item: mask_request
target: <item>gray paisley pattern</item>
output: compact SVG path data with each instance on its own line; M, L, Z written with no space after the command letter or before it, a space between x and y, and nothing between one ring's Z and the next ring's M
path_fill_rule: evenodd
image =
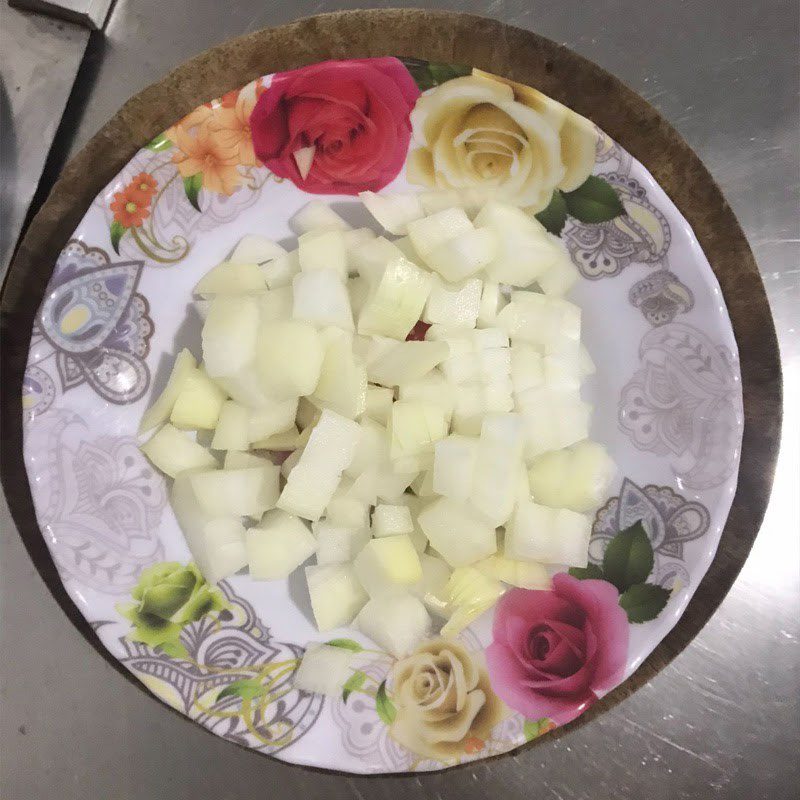
M640 344L640 367L622 390L618 411L619 425L638 449L670 458L674 472L687 487L705 489L719 485L734 473L738 460L738 446L741 438L743 419L740 380L734 356L725 346L715 346L701 330L682 323L670 323L647 332Z
M650 274L633 285L629 293L629 300L634 307L639 308L646 320L653 326L660 326L673 321L678 314L686 313L694 306L694 296L690 289L672 272L668 270L659 270Z
M163 700L221 737L266 753L277 753L296 742L314 725L323 707L323 697L291 688L293 669L281 677L271 689L281 696L277 700L251 710L250 716L238 712L243 703L240 697L231 694L218 700L220 691L235 681L252 679L258 669L275 662L294 661L302 656L303 647L276 641L248 601L236 594L228 581L218 584L229 604L217 617L208 615L186 626L181 635L181 642L189 653L186 659L174 657L123 637L119 640L126 654L119 660Z
M58 409L40 418L27 430L26 449L29 453L47 454L47 463L37 462L38 478L31 485L39 523L48 538L53 556L63 576L107 594L125 594L135 585L142 570L163 557L163 547L156 532L167 500L164 482L142 455L134 438L109 436L88 440L88 426L76 414Z
M699 539L708 531L710 523L710 513L702 503L687 500L670 487L649 485L642 488L628 478L624 478L619 496L610 498L596 513L590 546L590 558L597 563L601 561L607 545L616 534L641 520L653 547L655 559L654 572L655 581L668 590L672 590L677 579L685 586L690 584L690 577L685 565L684 546L689 542Z
M562 235L573 261L585 278L594 280L618 275L625 267L634 262L651 266L659 264L664 260L671 241L671 233L669 224L664 216L647 198L645 190L637 180L628 176L626 172L600 173L618 192L626 213L607 222L589 224L570 219L565 227Z

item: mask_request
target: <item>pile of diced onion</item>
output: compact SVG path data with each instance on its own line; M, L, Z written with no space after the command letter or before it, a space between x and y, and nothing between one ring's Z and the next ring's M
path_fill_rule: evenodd
M587 439L591 407L580 399L581 380L595 368L580 341L581 309L563 298L577 277L563 245L523 210L491 200L478 207L464 207L472 198L451 193L387 195L364 193L360 199L385 233L352 228L324 202L312 201L291 220L300 238L291 252L260 236L246 236L227 259L207 273L194 288L203 322L201 364L187 349L178 354L166 389L142 419L141 432L158 429L141 449L158 469L173 479L171 502L192 554L205 578L212 584L247 567L252 580L281 580L314 557L305 571L311 605L320 632L354 624L381 647L399 658L437 628L452 636L493 605L508 587L545 588L555 570L587 564L591 512L601 501L615 468L602 446Z

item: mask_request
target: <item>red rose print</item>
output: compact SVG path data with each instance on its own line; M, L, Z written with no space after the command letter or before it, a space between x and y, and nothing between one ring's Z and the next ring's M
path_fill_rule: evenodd
M324 62L274 76L269 87L259 98L250 120L254 148L257 156L274 174L289 179L302 190L318 194L356 194L364 190L378 191L395 178L404 164L411 134L409 115L420 93L409 73L398 59L386 58Z

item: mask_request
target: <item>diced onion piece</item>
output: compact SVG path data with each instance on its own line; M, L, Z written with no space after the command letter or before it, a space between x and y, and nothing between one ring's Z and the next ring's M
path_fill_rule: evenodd
M396 658L400 658L410 653L428 634L431 622L429 615L421 601L409 593L403 593L390 596L371 598L358 615L357 624L360 630L382 648Z
M247 450L250 442L249 433L249 425L250 409L235 401L229 400L224 403L221 410L211 445L212 449L219 450L240 451Z
M580 399L574 392L552 391L545 389L531 389L517 402L522 411L525 446L525 459L529 460L544 452L561 449L588 437L591 406Z
M259 325L259 304L257 298L251 297L236 298L221 296L215 298L212 304L202 330L202 343L203 361L208 374L213 378L235 375L250 364L254 358Z
M588 560L588 547L592 524L587 516L567 509L555 509L531 502L518 505L506 529L505 542L505 557L512 559L530 560L548 564L561 564L573 567L586 567Z
M274 259L261 265L261 269L269 289L272 290L279 288L290 286L293 278L300 271L299 252L295 250L279 256Z
M585 439L567 449L547 452L534 459L529 470L530 486L537 503L548 506L566 508L579 512L590 512L602 503L617 469L603 445Z
M416 263L420 260L420 256L415 249L411 240L407 235L393 241L394 246L400 250L402 254L409 260Z
M299 396L312 394L319 379L324 353L322 341L318 333L310 323L295 320L267 323L261 326L256 363L260 380L265 391L279 399L295 398Z
M523 342L515 342L511 348L511 376L515 398L519 398L530 389L538 389L544 386L544 372L541 355L534 346Z
M348 264L351 265L351 253L357 248L364 244L377 238L375 233L371 228L363 227L359 228L343 231L343 238L346 251L348 255ZM354 272L357 274L357 270Z
M467 503L461 503L445 498L439 498L419 513L418 520L420 526L432 545L452 567L468 565L491 555L497 551L497 540L495 528L478 512Z
M441 191L434 191L422 192L419 196L420 201L426 215L430 216L442 211L453 208L464 208L462 197L462 193L457 190L443 190Z
M140 449L153 465L168 476L173 477L184 471L215 467L217 463L213 455L205 448L168 423L154 434Z
M409 223L408 228L408 234L417 253L427 262L429 254L438 246L453 239L458 236L473 229L472 223L461 208L449 208Z
M282 401L273 401L261 408L250 411L248 419L248 437L250 442L255 442L289 429L294 423L298 405L297 397Z
M209 583L216 583L224 578L234 574L247 565L247 556L245 546L245 529L239 519L216 518L208 521L203 529L204 545L206 553L206 571L203 575Z
M542 361L545 385L548 389L558 391L571 391L577 394L580 388L581 379L579 353L576 349L573 356L561 355L546 355Z
M347 284L347 290L350 302L351 311L355 315L359 314L369 295L369 284L366 278L357 275L357 277L349 278Z
M266 461L261 466L223 470L200 471L191 474L190 481L201 508L212 517L233 516L247 516L259 519L266 510L274 507L278 497L279 467Z
M368 596L356 576L354 568L348 564L331 564L305 567L305 571L311 603L318 630L325 631L350 624L367 601Z
M514 292L511 302L500 311L497 318L497 324L515 341L526 341L543 349L558 340L566 338L578 341L580 337L581 325L581 313L579 307L561 298L550 297L533 292Z
M344 231L350 228L347 222L332 209L330 205L321 200L314 199L309 202L290 219L289 223L292 230L301 235L313 231L337 230Z
M422 401L438 405L442 410L446 421L449 425L455 403L453 387L438 370L433 370L417 380L407 383L401 384L398 388L399 399L403 401Z
M228 259L229 263L253 263L262 265L279 257L286 254L285 249L275 242L265 237L250 234L243 237L236 246Z
M422 317L425 322L446 324L453 327L475 328L481 300L482 281L476 278L470 279L458 284L446 283L436 276Z
M250 452L232 450L228 450L225 456L224 463L224 469L232 469L253 467L257 467L263 465L267 459Z
M478 214L475 219L476 227L486 226L493 231L496 237L497 249L493 260L485 269L490 280L514 286L526 287L543 275L561 256L561 248L551 240L543 226L536 220L520 209L491 200Z
M321 270L332 270L342 283L347 279L348 271L348 261L343 234L340 230L326 230L324 231L314 231L301 235L298 241L299 260L301 272Z
M398 343L381 356L373 360L368 369L370 382L390 387L406 384L420 379L449 356L449 347L446 342L408 341Z
M237 373L214 379L232 399L250 409L256 409L275 401L264 390L259 379L254 363L251 362L240 369Z
M264 292L267 288L266 281L260 266L256 263L234 263L225 261L215 267L203 276L194 288L194 293L203 296L230 295L255 295Z
M506 299L500 290L500 285L496 282L486 280L483 284L477 319L477 327L482 328L492 327L496 325L497 316L502 307L506 304Z
M297 464L290 473L277 503L278 507L310 520L318 520L322 515L340 480L342 472L351 462L359 439L360 429L356 423L326 408L322 413Z
M579 367L580 373L583 377L594 374L596 371L596 367L586 346L582 343L580 343L579 350Z
M206 581L213 584L242 568L247 563L243 539L243 527L239 519L213 519L200 507L190 481L191 473L184 473L177 476L170 491L170 502L178 523L182 530L193 559ZM234 535L240 537L238 543Z
M304 447L300 447L292 452L283 462L280 467L281 475L286 479L299 461L305 448Z
M349 563L357 556L370 539L369 529L365 527L346 527L335 525L327 521L317 521L312 525L317 544L317 564Z
M530 589L550 589L551 581L548 571L542 564L532 561L513 560L498 554L496 554L476 563L474 567L487 576L521 588Z
M344 471L348 475L354 478L366 472L376 474L389 466L389 445L386 432L386 428L373 420L366 418L359 423L358 441L351 461Z
M413 525L409 508L402 505L377 504L372 515L372 533L377 538L406 534L410 535L413 531Z
M567 294L572 287L578 280L579 274L577 269L570 259L569 253L563 243L553 237L548 237L553 245L560 254L545 272L536 279L543 292L547 295L562 297Z
M479 440L474 437L469 437L453 434L435 443L433 474L433 489L435 493L456 501L466 502L472 495L472 487L478 453Z
M279 509L274 509L265 513L258 526L249 529L246 534L246 546L250 575L254 580L274 580L286 578L317 550L317 541L302 520Z
M343 478L339 486L326 507L325 512L325 521L335 526L347 528L354 528L369 529L369 505L347 494L347 489L352 485L348 479Z
M296 275L293 280L294 300L292 314L293 318L310 322L318 326L332 325L351 332L354 328L349 296L346 287L333 269L317 269L309 272L302 272Z
M250 445L253 449L261 449L273 451L292 451L298 447L301 439L301 435L296 426L292 425L287 429L253 441Z
M433 444L447 434L447 426L442 409L435 404L417 401L398 401L393 404L387 428L390 444L390 456L393 461L409 457L419 457L432 467L433 461Z
M383 273L361 311L358 322L358 332L362 334L371 334L388 336L396 339L403 340L419 319L430 291L431 283L431 276L403 257L399 257L388 262Z
M262 294L259 298L260 319L262 323L275 321L290 320L292 317L294 302L293 290L291 285L285 285Z
M321 409L306 397L300 397L298 403L296 419L298 427L302 430L315 426L321 415Z
M417 519L419 512L426 506L426 501L409 492L405 492L394 500L393 504L405 506L409 511L411 518L412 529L408 534L418 554L422 554L426 549L428 545L428 540L418 523Z
M455 400L452 423L452 428L455 433L470 436L475 436L480 434L483 417L486 412L485 390L483 386L476 383L460 385L454 394Z
M445 615L446 602L442 599L445 587L450 578L451 569L443 559L426 553L421 553L419 557L422 571L422 579L412 586L408 587L409 592L423 601L429 611L441 615Z
M382 275L387 263L395 259L406 257L396 244L383 237L376 237L351 248L349 252L349 263L354 270L371 285L376 284ZM413 263L413 259L407 259Z
M384 425L388 424L387 423L393 401L393 393L391 389L379 386L368 385L366 389L366 399L364 415Z
M303 691L327 695L332 697L341 695L343 686L351 675L350 663L354 655L353 651L345 648L316 643L309 644L292 680L294 688Z
M426 498L433 497L436 493L433 486L434 470L430 469L419 473L417 477L412 481L411 486L412 491L417 498Z
M491 262L496 252L497 240L494 231L482 227L467 230L436 246L424 256L426 263L446 280L452 282L461 281L472 276Z
M356 573L362 585L371 597L395 590L399 587L407 586L415 583L421 579L422 575L418 554L407 534L370 539L356 557L354 563Z
M209 378L202 365L188 374L176 399L170 415L170 421L175 427L187 430L213 429L216 425L226 396L217 384Z
M349 419L354 419L362 414L366 408L367 392L367 375L365 365L352 351L352 336L335 328L324 331L325 353L318 383L310 399L316 405L333 410Z
M359 192L359 197L367 210L384 229L395 235L405 235L408 223L423 217L425 212L416 193L410 193L383 195L379 195L369 191Z
M486 611L494 606L499 598L505 591L505 587L498 581L487 576L474 567L467 566L455 569L444 589L444 598L447 604L446 608L449 619L441 630L441 635L447 637L457 635L468 625Z
M203 323L206 319L212 303L212 299L206 298L197 298L193 301L192 305L195 310Z
M140 434L166 422L169 417L176 400L189 376L194 372L197 363L190 351L185 348L179 352L173 365L169 379L164 389L158 398L143 415L139 428Z
M480 436L470 499L473 506L495 527L506 523L513 510L517 494L518 478L523 454L522 421L518 414L489 414L484 418Z

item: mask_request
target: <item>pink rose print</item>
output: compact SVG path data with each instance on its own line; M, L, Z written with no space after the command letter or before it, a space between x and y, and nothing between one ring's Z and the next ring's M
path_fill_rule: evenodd
M558 725L565 724L578 716L596 701L598 694L613 688L622 678L626 662L628 643L628 622L625 611L619 606L617 589L609 582L601 580L579 580L565 573L554 576L552 590L511 590L499 601L495 612L492 643L486 653L492 688L506 703L529 719L551 718Z

